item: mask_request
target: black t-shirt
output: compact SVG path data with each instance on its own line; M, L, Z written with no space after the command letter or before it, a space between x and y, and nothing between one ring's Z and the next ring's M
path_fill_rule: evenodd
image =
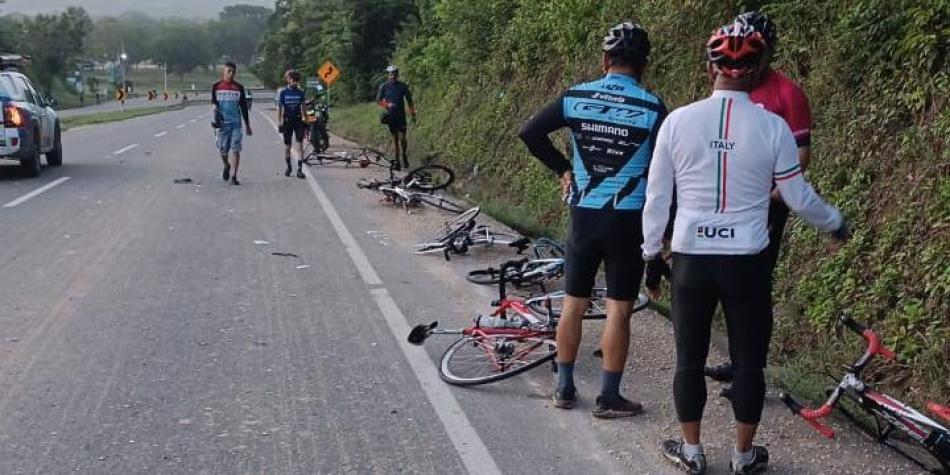
M398 81L387 81L380 86L377 96L377 102L385 101L390 105L389 109L390 114L401 116L405 116L405 104L407 101L410 107L414 106L410 89L405 83Z

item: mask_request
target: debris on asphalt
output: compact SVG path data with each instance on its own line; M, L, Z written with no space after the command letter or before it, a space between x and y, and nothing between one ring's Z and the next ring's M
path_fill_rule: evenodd
M257 240L253 241L254 246L255 245L267 245L271 244L267 241L263 240Z
M300 265L296 266L296 269L300 270L309 268L312 267L308 264L302 264L304 265Z
M172 181L176 184L184 184L193 183L193 179L186 177L182 177L184 178L177 178Z
M277 251L270 253L275 256L300 258L300 256L294 253L290 252L282 252ZM259 242L255 241L255 245Z

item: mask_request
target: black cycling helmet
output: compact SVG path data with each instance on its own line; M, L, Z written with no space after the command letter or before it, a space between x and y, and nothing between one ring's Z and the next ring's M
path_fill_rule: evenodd
M735 22L741 23L752 28L761 35L770 49L774 49L778 41L778 35L777 28L773 22L765 15L757 11L750 11L741 14L735 18Z
M645 62L650 52L651 46L647 32L638 24L628 21L619 24L610 29L602 44L602 50L612 57L623 57L641 63Z

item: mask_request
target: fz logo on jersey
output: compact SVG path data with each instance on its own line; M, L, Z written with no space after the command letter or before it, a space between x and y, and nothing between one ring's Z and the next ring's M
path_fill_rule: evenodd
M708 226L699 226L697 229L697 237L707 239L735 239L735 228L729 227L724 228Z
M646 114L643 111L627 109L608 105L591 102L578 102L573 109L578 112L601 115L616 120L631 120Z

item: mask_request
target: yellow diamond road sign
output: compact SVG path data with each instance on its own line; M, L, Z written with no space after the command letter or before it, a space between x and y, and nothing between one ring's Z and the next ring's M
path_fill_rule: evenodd
M334 83L339 77L341 73L339 69L330 61L327 61L318 69L317 74L321 79L328 87Z

